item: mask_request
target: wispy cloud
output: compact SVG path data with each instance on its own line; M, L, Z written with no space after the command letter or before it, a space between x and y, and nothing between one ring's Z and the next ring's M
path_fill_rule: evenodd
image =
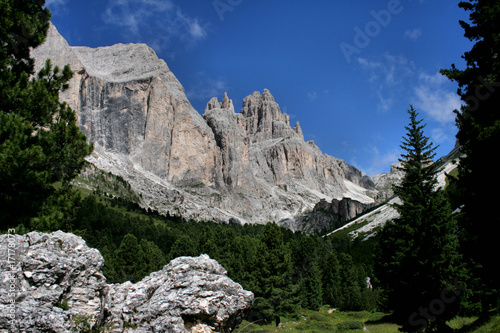
M433 120L443 124L453 123L455 116L452 110L460 109L461 101L459 96L452 90L448 79L439 73L431 75L424 73L419 73L418 84L414 89L414 106L424 112Z
M398 158L401 156L401 152L396 148L390 149L386 151L382 152L374 145L368 145L362 149L364 155L369 157L369 166L359 165L358 161L354 157L349 163L361 170L366 174L371 177L381 173L385 173L389 171L389 166L394 163L398 162Z
M409 39L415 40L419 38L422 34L422 30L420 29L414 28L416 29L410 29L405 31L404 36Z
M191 17L182 11L182 9L171 0L115 0L108 2L102 18L106 24L122 28L124 34L133 37L134 40L139 40L150 44L157 52L169 46L173 40L180 41L188 47L207 36L207 26L202 23L199 19Z
M375 59L358 58L358 62L363 70L367 71L368 80L371 86L372 91L372 95L378 99L377 109L384 112L389 111L401 95L400 92L406 80L414 74L415 68L414 63L402 56L397 56L387 53Z
M444 127L439 127L431 129L430 134L431 141L438 145L448 142L453 142L457 139L455 139L456 129L454 126L442 126Z
M318 93L315 91L311 91L313 92L308 92L307 95L308 98L311 102L316 100L318 97Z
M59 14L67 10L67 2L70 0L46 0L45 2L45 6L49 8L53 15L54 14Z
M371 85L372 93L378 100L378 109L382 111L386 111L390 109L393 104L403 99L407 99L409 104L413 104L418 109L423 112L434 121L444 124L454 122L454 116L453 110L460 108L460 99L454 90L449 80L438 72L434 74L429 74L417 69L413 62L402 56L394 56L386 53L385 55L375 60L371 59L359 58L358 61L362 69L366 71L368 79Z
M45 6L51 7L52 6L58 6L65 5L66 1L67 0L46 0L45 2Z
M213 97L218 97L220 100L224 93L228 91L229 87L227 83L224 79L218 78L213 78L209 77L206 73L201 72L196 74L196 77L190 81L191 83L186 90L186 94L189 100L196 101L207 102ZM197 111L203 111L202 109Z

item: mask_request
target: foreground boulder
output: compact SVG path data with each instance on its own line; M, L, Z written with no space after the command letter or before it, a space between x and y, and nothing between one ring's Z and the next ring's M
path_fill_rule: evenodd
M58 231L51 234L34 232L24 235L0 235L0 332L61 332L88 331L92 328L100 328L107 332L230 332L242 319L244 311L250 308L254 298L253 294L228 278L224 268L206 255L195 257L181 257L173 260L160 271L154 272L137 283L107 284L102 272L104 261L98 250L89 248L81 237Z

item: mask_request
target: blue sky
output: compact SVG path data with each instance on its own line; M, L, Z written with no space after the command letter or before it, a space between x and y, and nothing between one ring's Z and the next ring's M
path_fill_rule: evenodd
M453 110L459 108L460 100L456 93L457 86L438 73L440 68L449 68L453 62L460 68L466 66L460 56L471 48L471 43L464 37L458 19L467 20L467 14L457 6L459 1L445 0L360 0L356 1L304 0L93 0L48 0L47 5L53 12L52 21L71 45L96 47L122 43L146 43L154 49L160 58L164 59L183 85L193 106L202 114L209 99L215 96L221 98L225 91L232 100L238 113L241 108L243 98L255 91L269 89L284 112L290 115L292 127L299 120L306 140L314 140L324 153L343 159L369 175L389 171L390 164L396 162L401 153L400 145L408 120L407 110L412 103L427 124L425 132L439 148L436 153L443 156L454 147L456 132Z

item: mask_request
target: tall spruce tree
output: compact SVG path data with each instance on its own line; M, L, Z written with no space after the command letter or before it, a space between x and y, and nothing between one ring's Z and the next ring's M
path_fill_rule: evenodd
M282 229L276 223L267 223L262 232L261 239L263 246L263 251L257 255L260 264L258 272L259 280L255 299L254 310L259 312L262 317L267 319L272 318L277 315L281 315L294 312L297 304L295 279L291 279L293 270L290 246L284 242Z
M435 176L437 169L433 161L435 148L424 135L422 121L417 119L418 113L411 107L409 111L410 123L406 128L407 133L403 140L401 147L405 152L400 160L405 174L400 184L394 187L394 192L400 198L401 203L394 205L400 215L396 220L388 222L382 231L379 245L375 258L375 267L376 278L385 298L385 305L393 311L394 320L408 332L418 331L426 328L430 331L437 328L444 333L447 327L445 322L456 314L459 302L439 303L440 308L428 308L436 305L433 301L456 290L450 283L462 277L457 248L456 225L442 190L437 188L437 181Z
M0 228L12 227L21 223L27 226L34 217L38 217L37 228L44 224L43 229L60 228L74 211L68 205L76 196L71 192L69 183L84 165L84 157L91 152L91 147L87 143L85 137L76 124L76 115L67 104L59 102L59 93L68 88L68 81L73 75L68 65L62 69L52 66L49 59L44 67L36 76L34 72L34 61L30 56L31 49L43 43L49 26L50 12L44 5L43 0L0 0L0 11L3 15L0 19L0 206ZM63 184L57 189L52 185L57 182ZM45 224L56 223L52 227Z
M465 104L460 111L456 110L457 138L464 154L459 163L459 176L455 183L458 206L462 213L458 221L461 228L461 245L464 258L473 275L471 290L475 293L471 303L482 321L486 321L493 312L498 312L500 301L500 281L497 276L497 262L493 257L497 252L497 235L493 231L500 223L500 215L494 210L499 201L494 192L500 185L500 177L496 176L498 169L495 159L500 143L500 26L500 3L496 0L469 0L460 2L459 6L470 13L469 22L459 21L465 32L464 36L474 43L470 51L464 53L462 57L466 62L466 68L460 71L453 63L450 69L440 71L450 79L458 83L458 92Z

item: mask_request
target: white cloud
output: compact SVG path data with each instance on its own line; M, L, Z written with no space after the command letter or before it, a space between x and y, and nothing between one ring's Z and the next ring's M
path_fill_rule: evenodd
M418 80L419 84L414 88L415 100L414 105L416 109L424 112L433 120L443 124L454 123L455 115L452 110L460 109L461 101L459 96L450 88L448 79L439 73L432 75L424 73L420 73Z
M403 56L397 56L387 53L374 60L358 57L358 62L363 70L367 71L367 79L371 86L372 96L378 100L377 109L383 112L389 111L396 101L400 98L402 89L406 80L414 74L415 68L415 64Z
M363 148L364 155L369 156L369 166L359 166L356 159L351 160L350 163L354 166L361 170L366 174L371 177L372 177L378 174L388 172L391 164L398 162L398 158L400 158L401 154L399 150L395 148L382 152L375 145L370 145Z
M204 28L200 25L197 19L193 20L189 23L189 30L192 36L196 38L202 38L206 36L206 32Z
M189 100L198 101L204 101L208 102L212 97L217 97L221 101L223 94L229 90L229 87L225 80L219 78L215 79L208 76L205 73L201 72L197 74L195 79L191 81L191 85L186 88L186 94ZM197 111L203 111L202 109Z
M307 95L308 98L311 102L316 100L318 97L318 93L315 91L311 91L313 92L308 92Z
M386 112L390 111L390 110L394 104L394 99L388 95L384 95L381 91L377 91L376 95L378 99L377 110L382 112Z
M365 58L359 57L357 61L361 64L363 68L368 69L375 69L381 67L381 62L373 61Z
M414 28L416 29L410 29L405 31L404 36L407 38L414 40L418 39L422 34L422 30L420 29Z
M122 28L125 35L132 35L133 39L148 43L157 51L169 46L172 40L175 39L182 42L188 47L207 36L207 27L196 18L192 18L183 12L180 7L170 0L109 0L102 17L103 21L107 24Z
M46 0L44 5L48 7L55 6L65 5L66 0Z
M439 127L431 129L430 134L431 141L438 145L445 143L455 142L455 135L454 131L455 127L450 125L450 126Z

